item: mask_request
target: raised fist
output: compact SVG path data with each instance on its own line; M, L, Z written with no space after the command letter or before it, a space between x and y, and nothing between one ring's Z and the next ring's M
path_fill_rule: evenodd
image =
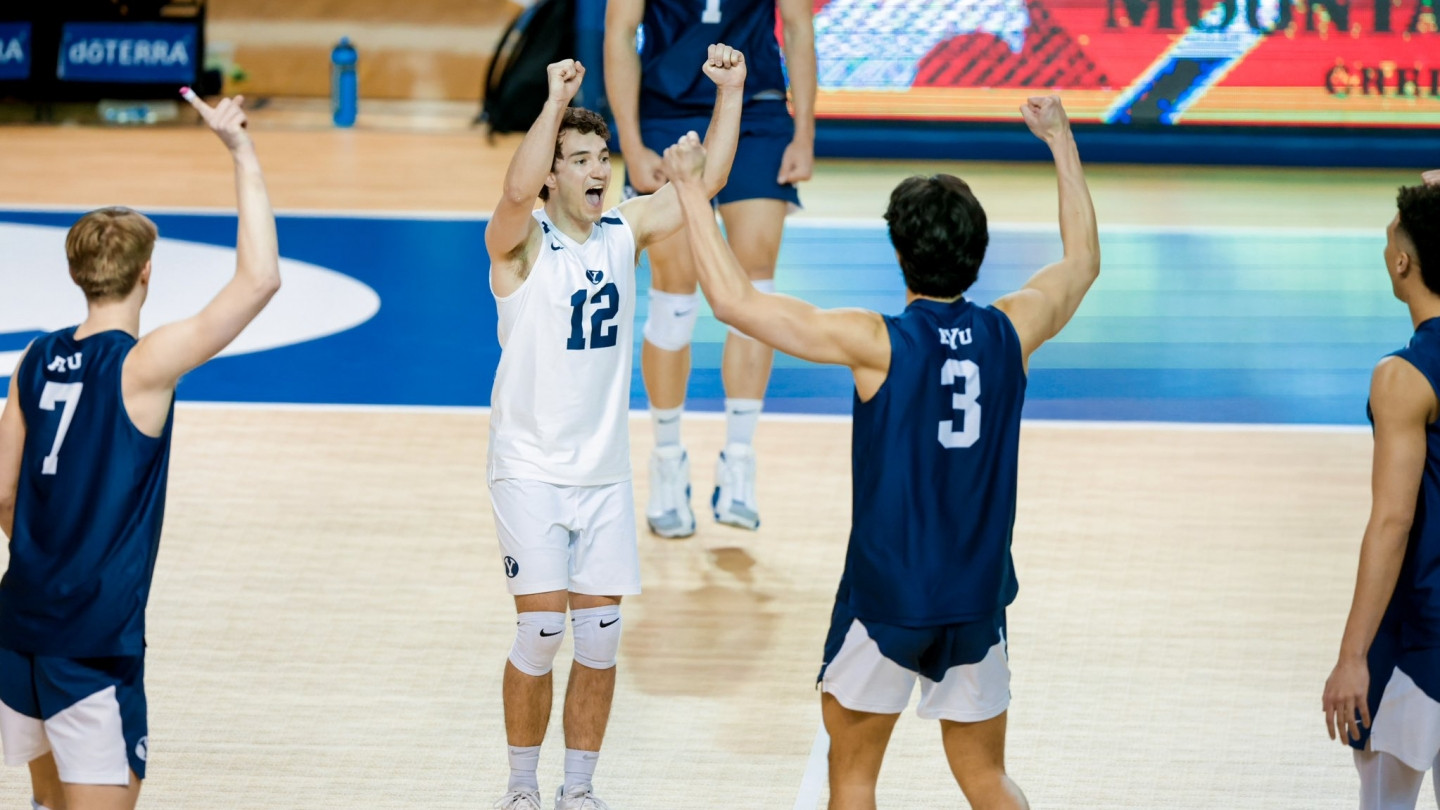
M698 135L693 130L684 136L674 145L666 149L664 156L664 170L669 181L679 186L698 183L702 181L706 155L705 149Z
M547 66L549 100L567 106L580 89L582 80L585 74L585 69L581 63L572 59L567 59Z
M721 89L743 90L747 71L743 55L738 50L723 44L713 44L709 46L707 59L702 68L704 73Z
M1045 97L1030 97L1020 109L1023 119L1033 134L1049 144L1070 130L1070 123L1059 96L1047 96Z

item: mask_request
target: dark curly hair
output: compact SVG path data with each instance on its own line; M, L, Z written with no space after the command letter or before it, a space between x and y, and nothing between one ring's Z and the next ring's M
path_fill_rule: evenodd
M557 134L553 161L557 163L562 160L562 141L565 133L572 130L580 134L597 134L608 142L610 138L610 131L603 117L598 113L583 108L569 107L565 112ZM543 200L548 200L549 188L542 186L539 196Z
M1430 291L1440 294L1440 185L1424 185L1400 188L1397 198L1397 205L1399 212L1399 228L1408 238L1415 248L1414 255L1419 264L1422 278L1426 286Z
M892 192L885 216L892 244L897 251L907 288L918 295L945 299L959 297L975 282L988 245L987 219L983 208L965 182L947 173L927 177L914 176L902 181Z

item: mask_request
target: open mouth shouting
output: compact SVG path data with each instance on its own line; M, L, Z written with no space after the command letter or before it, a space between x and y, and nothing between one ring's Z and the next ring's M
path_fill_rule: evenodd
M603 205L604 185L600 185L594 187L588 188L585 193L585 199L588 206L598 209Z

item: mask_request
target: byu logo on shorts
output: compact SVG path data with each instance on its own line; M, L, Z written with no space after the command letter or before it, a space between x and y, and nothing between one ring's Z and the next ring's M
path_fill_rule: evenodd
M513 578L518 575L519 567L518 562L512 557L508 556L504 557L504 562L507 578Z
M135 747L135 753L137 758L142 761L146 761L148 757L148 736L140 738Z
M593 284L599 284L604 276L603 271L593 270L586 270L586 278Z

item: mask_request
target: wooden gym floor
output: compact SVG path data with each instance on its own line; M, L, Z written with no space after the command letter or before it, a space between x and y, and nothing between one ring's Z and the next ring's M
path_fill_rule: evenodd
M497 799L506 774L498 676L513 633L483 477L487 423L482 411L189 407L179 409L167 530L149 615L150 772L141 805L158 808L471 808ZM1022 589L1011 615L1012 702L1008 765L1036 808L1312 808L1353 806L1357 783L1348 752L1325 738L1319 702L1345 617L1368 500L1369 437L1363 430L1028 424L1024 431L1015 551ZM848 425L841 420L766 418L758 435L765 528L753 535L709 523L686 542L640 537L646 592L628 601L619 691L596 787L616 810L796 807L819 719L813 681L848 531ZM485 210L494 196L514 139L488 147L470 134L266 128L261 117L256 133L277 206L284 209ZM211 135L186 128L142 132L16 127L0 129L0 205L232 206L231 173ZM1365 212L1382 225L1403 175L1392 173L1093 167L1092 183L1103 224L1327 226ZM964 807L941 757L936 727L908 716L901 721L881 783L882 808ZM809 216L877 216L893 181L921 165L824 162L806 191ZM972 164L949 167L972 181L995 222L1052 222L1054 183L1047 167ZM711 485L709 463L724 437L720 421L697 416L686 423L699 504ZM559 711L540 771L547 792L560 778ZM0 773L0 805L25 806L23 770ZM633 422L632 455L641 472L650 448L648 422Z

